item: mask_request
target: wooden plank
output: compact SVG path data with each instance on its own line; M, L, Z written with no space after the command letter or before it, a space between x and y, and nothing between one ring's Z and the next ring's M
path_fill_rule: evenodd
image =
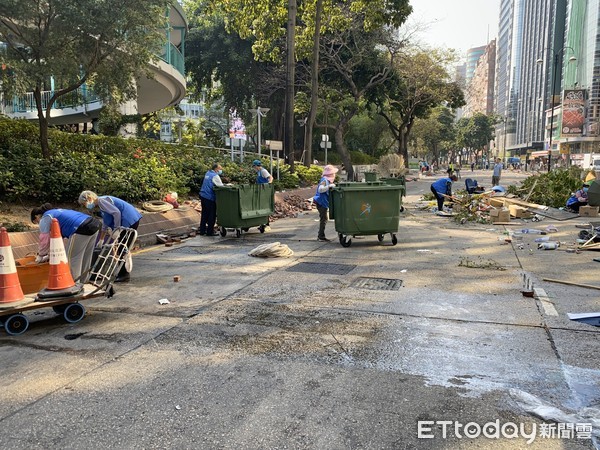
M600 290L600 286L591 285L578 283L567 281L548 278L543 278L543 281L547 281L562 284L576 286L580 287L593 289Z
M547 210L549 208L548 207L544 205L540 205L532 203L527 202L519 199L504 197L505 198L505 202L514 204L526 207L526 208L530 208L543 210Z

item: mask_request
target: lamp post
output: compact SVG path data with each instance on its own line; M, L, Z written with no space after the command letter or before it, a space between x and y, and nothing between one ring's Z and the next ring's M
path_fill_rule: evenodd
M255 113L257 117L258 137L258 141L257 146L259 158L261 155L261 118L265 116L270 110L270 108L262 108L258 105L256 109L252 109L248 110L254 115Z
M570 47L563 47L555 52L553 56L553 68L551 85L550 90L550 107L552 108L551 112L550 129L549 141L548 158L548 174L551 170L552 147L553 139L554 120L555 106L554 99L556 79L556 75L558 70L559 57L567 48L574 52L574 50ZM574 55L569 58L569 63L576 61L578 60ZM543 59L539 58L536 62L539 64L543 63Z

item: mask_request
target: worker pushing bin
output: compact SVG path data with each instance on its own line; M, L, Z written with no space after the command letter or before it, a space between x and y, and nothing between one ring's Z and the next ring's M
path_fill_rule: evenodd
M260 232L264 232L269 221L269 217L274 211L274 189L272 184L263 184L227 185L221 187L215 186L217 209L217 222L220 228L220 232L221 236L226 237L228 227L235 229L237 238L241 236L242 231L247 231L252 227L258 227Z
M379 181L370 183L341 183L331 190L330 215L335 220L335 228L338 233L340 244L344 247L350 247L353 236L377 235L379 242L383 241L385 234L391 234L392 245L396 245L400 210L402 185L392 186Z

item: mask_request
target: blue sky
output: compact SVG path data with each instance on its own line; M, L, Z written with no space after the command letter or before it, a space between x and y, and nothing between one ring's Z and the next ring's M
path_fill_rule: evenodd
M458 55L463 56L468 48L485 45L489 30L489 40L495 38L497 34L499 15L499 8L500 0L410 0L414 11L409 22L423 24L417 36L418 40L432 46L452 48L457 50Z

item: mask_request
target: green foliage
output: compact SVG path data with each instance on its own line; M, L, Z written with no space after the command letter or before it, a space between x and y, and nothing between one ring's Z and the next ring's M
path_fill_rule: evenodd
M581 171L578 167L572 167L568 170L555 170L549 173L545 173L537 175L533 175L524 180L518 189L514 186L509 186L508 193L524 195L529 195L528 201L534 203L557 208L564 207L566 202L573 192L580 188L582 184Z
M300 181L300 186L311 186L317 184L321 178L323 170L322 167L316 165L312 165L309 167L302 165L296 165L295 168L296 173Z
M351 151L350 154L352 163L358 165L376 164L379 161L376 157L369 155L360 151Z
M200 149L185 145L173 145L154 140L82 135L51 130L50 140L52 155L50 160L43 160L37 140L30 137L37 135L37 126L30 123L0 118L0 198L11 200L33 200L41 202L66 202L75 201L82 190L89 189L102 194L110 194L132 202L160 199L166 192L175 191L183 196L190 194L195 196L199 192L205 173L217 162L223 166L223 179L227 182L246 184L255 182L256 174L249 161L239 164L229 161L229 157L215 150ZM310 185L320 172L320 167L300 168L300 174L291 174L287 165L281 165L281 181L276 183L276 187L286 189L296 187L301 183ZM268 159L263 160L266 168L269 163Z

